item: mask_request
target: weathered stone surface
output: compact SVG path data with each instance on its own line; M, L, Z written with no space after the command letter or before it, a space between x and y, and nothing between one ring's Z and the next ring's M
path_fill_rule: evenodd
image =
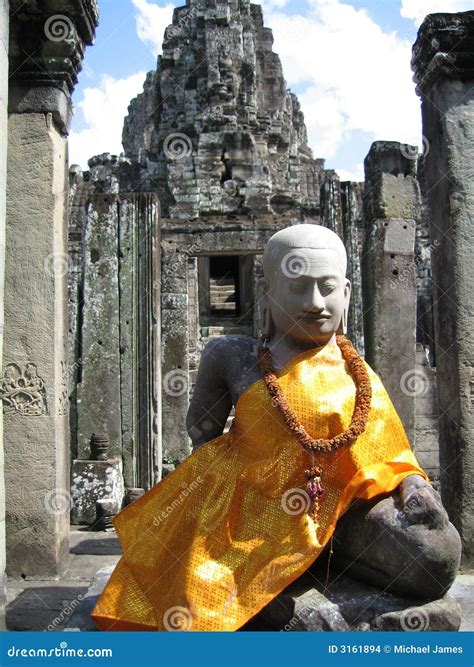
M427 355L421 343L416 343L416 371L414 387L417 391L415 398L415 436L413 446L419 463L429 476L431 481L438 487L440 474L439 465L439 410L437 400L436 375L428 360Z
M89 202L87 222L84 232L84 255L83 300L81 339L82 345L81 356L82 360L80 381L77 387L78 443L78 454L80 459L88 459L90 455L90 438L93 433L109 433L111 455L121 455L122 445L120 398L119 307L118 272L118 201L115 195L95 195Z
M470 561L474 552L474 447L474 415L472 410L474 330L473 312L471 304L474 285L474 272L472 260L472 240L474 228L474 51L472 47L474 31L474 11L457 14L433 14L428 16L421 27L414 47L412 64L422 101L423 133L430 147L424 159L425 186L430 215L431 241L438 245L432 259L437 379L440 412L440 464L442 497L452 520L461 534L466 562Z
M160 280L159 205L153 194L118 193L120 178L128 179L129 162L106 154L90 160L91 172L72 176L73 190L72 221L69 239L73 266L69 295L72 316L69 354L76 384L72 388L72 431L77 433L75 451L80 458L89 458L89 441L92 431L109 433L111 454L123 457L125 484L129 487L149 488L160 479L161 439L160 310Z
M9 120L5 308L4 368L10 364L29 374L29 389L21 403L28 403L30 408L22 413L14 410L4 415L5 458L8 570L12 575L31 574L57 574L67 546L69 499L69 450L67 384L67 303L66 278L68 263L66 240L66 141L55 128L50 115L36 114L11 114Z
M8 105L8 66L9 20L9 2L1 2L0 7L0 374L3 374L3 362L2 358L4 319L4 277L5 255L6 192L8 121L7 109ZM4 629L5 577L6 554L5 537L5 503L3 425L0 420L0 631Z
M351 282L351 296L348 317L348 331L347 335L361 355L365 355L365 349L363 325L363 298L361 272L361 262L364 240L363 194L364 184L360 183L344 182L340 184L341 212L344 244L346 248L348 259L347 276Z
M123 479L123 465L121 459L116 458L103 461L74 460L72 464L71 479L71 523L76 524L86 524L92 526L96 523L96 501L103 499L114 501L121 507L125 493Z
M399 414L411 444L414 440L414 391L412 385L415 378L416 306L416 269L414 254L416 220L407 216L419 213L420 207L414 159L404 154L403 146L395 142L374 142L365 161L366 177L364 200L364 211L366 230L362 269L365 345L366 359L380 376ZM408 217L396 217L401 213Z
M424 603L393 595L358 581L340 573L332 575L326 583L326 574L320 565L314 565L240 629L246 631L265 631L269 630L296 631L458 631L461 620L460 605L450 594L432 602Z
M113 566L107 566L98 571L95 576L85 595L82 597L81 604L71 616L64 628L64 632L83 632L98 631L90 616L99 596L104 588L111 575L114 568Z
M143 187L158 191L165 217L197 219L199 215L256 212L282 213L293 207L316 215L319 211L321 183L325 180L323 161L313 159L307 143L307 134L299 102L294 94L287 90L278 55L272 52L273 33L264 27L261 7L246 0L232 0L225 9L226 20L216 19L216 8L212 2L191 0L186 6L176 8L172 23L165 32L163 54L159 57L157 74L148 73L143 94L131 103L123 137L126 151L141 162Z

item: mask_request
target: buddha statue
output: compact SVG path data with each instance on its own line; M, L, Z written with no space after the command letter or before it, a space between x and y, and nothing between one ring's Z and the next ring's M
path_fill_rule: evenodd
M107 630L238 630L318 560L331 540L335 558L352 577L418 601L440 598L451 585L460 563L461 542L425 472L420 468L395 409L380 380L345 337L351 285L346 276L346 253L343 243L335 233L318 225L300 224L276 232L267 243L263 256L264 322L261 340L240 336L224 336L210 341L203 350L187 421L194 452L160 483L117 515L114 524L125 552L91 614L99 628ZM232 405L236 416L229 431L223 432Z

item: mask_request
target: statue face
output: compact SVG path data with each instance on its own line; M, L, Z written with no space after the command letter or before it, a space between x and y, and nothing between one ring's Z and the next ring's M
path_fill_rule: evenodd
M325 345L338 330L344 311L348 307L350 295L350 282L342 274L336 252L328 249L296 248L287 254L273 273L274 279L273 284L269 285L268 300L271 315L275 328L275 336L277 340L283 336L292 339L298 343Z

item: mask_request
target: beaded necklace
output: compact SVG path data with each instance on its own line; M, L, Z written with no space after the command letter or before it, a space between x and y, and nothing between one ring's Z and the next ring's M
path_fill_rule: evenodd
M257 352L262 376L273 404L279 409L287 425L303 448L310 453L317 452L333 452L341 447L352 444L355 440L365 429L369 415L372 393L371 383L363 360L348 339L343 335L337 335L336 340L343 357L348 364L350 372L356 386L356 400L351 422L347 430L330 439L313 439L306 431L287 401L278 381L273 365L270 350L263 346L257 347ZM306 491L310 500L309 515L316 521L320 498L324 495L325 490L322 481L322 466L314 466L304 472L308 480Z

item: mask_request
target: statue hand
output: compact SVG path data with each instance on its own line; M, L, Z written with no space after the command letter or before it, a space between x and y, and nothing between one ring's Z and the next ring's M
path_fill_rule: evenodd
M420 475L411 475L402 480L399 486L399 491L402 510L403 514L410 525L423 524L432 529L445 529L448 525L449 519L445 509L442 505L440 496Z

